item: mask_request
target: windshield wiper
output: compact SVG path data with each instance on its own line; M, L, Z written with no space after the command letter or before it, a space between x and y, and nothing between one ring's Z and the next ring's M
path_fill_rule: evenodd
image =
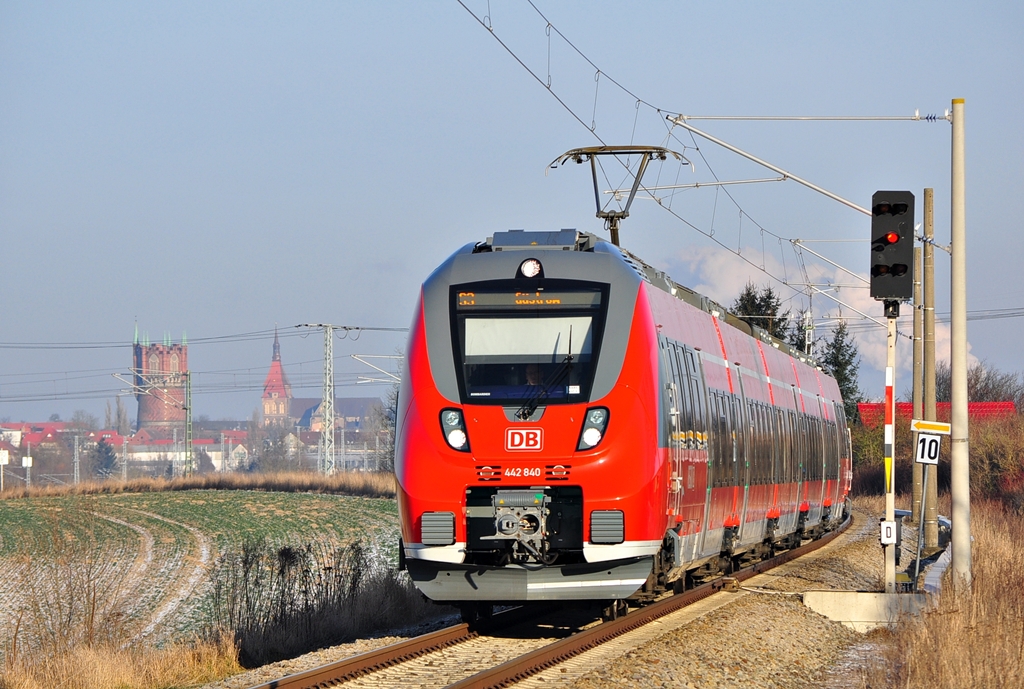
M574 358L572 354L571 342L572 336L572 327L570 324L568 340L568 354L558 367L549 374L548 380L542 383L540 391L529 398L516 412L516 418L524 421L529 419L543 400L568 376L573 367Z

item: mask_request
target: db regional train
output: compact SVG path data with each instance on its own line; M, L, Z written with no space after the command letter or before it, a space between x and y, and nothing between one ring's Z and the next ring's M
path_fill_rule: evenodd
M460 605L467 620L488 614L494 604L562 600L604 601L606 611L711 577L828 531L844 520L851 480L850 441L838 384L810 360L611 243L578 231L533 232L513 230L460 248L425 280L411 329L397 415L396 467L401 525L400 561L420 591L434 601Z

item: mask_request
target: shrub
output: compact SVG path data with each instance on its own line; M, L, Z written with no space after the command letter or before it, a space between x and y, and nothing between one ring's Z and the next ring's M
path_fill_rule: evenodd
M264 538L245 542L241 548L220 558L215 576L212 629L226 629L232 633L237 643L241 663L247 667L255 667L372 633L438 616L444 610L428 602L415 589L407 577L386 563L386 558L370 554L358 543L345 547L323 542L314 542L299 546L272 546Z

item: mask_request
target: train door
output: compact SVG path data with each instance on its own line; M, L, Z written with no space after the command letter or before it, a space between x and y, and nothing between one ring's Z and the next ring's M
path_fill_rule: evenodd
M732 424L733 464L733 500L732 517L740 543L749 540L749 535L743 533L743 527L746 523L746 513L750 495L751 469L751 424L753 420L747 413L743 380L738 364L734 370L737 382L735 394L731 396L730 415Z
M723 471L722 452L725 422L722 416L718 393L707 387L703 369L704 363L701 359L701 376L696 385L699 392L699 405L703 419L702 451L705 458L706 476L706 484L704 500L704 514L702 522L702 534L698 552L702 556L717 555L720 551L722 531L722 517L719 504L715 500L722 482Z
M809 509L808 498L808 457L811 445L809 439L810 435L810 422L806 413L798 412L796 418L796 459L794 466L798 511L802 513Z
M816 485L811 486L818 507L809 516L809 522L814 523L821 520L822 507L825 503L827 482L826 471L827 460L830 444L828 440L828 426L825 416L825 410L822 396L817 396L818 417L814 419L816 432L815 434L814 453L811 459L814 463Z
M670 473L668 504L671 518L670 522L673 527L681 521L682 498L684 491L684 447L686 431L683 422L683 411L681 385L685 384L685 376L681 374L676 346L669 342L665 350L671 381L668 385L670 400L669 422L670 426L669 451Z
M686 491L683 496L684 528L694 535L691 545L694 559L700 554L709 519L711 479L708 437L709 429L707 399L702 362L697 351L687 345L682 348L682 357L686 374L686 387L682 392L685 414L683 418L687 422L685 453Z

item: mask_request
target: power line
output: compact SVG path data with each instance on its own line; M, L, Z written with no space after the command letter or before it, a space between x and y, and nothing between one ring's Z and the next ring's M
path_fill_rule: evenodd
M132 348L135 344L122 341L98 341L94 342L0 342L0 349L33 349L56 350L94 349L115 349ZM188 346L211 344L222 344L269 339L276 333L273 329L234 334L201 338L191 338L188 342ZM353 326L335 326L347 335L351 333L374 332L408 332L408 328L365 326ZM286 332L280 337L305 337L304 332Z
M672 123L665 136L676 141L685 149L691 148L697 151L715 180L716 188L716 210L719 191L723 191L739 213L739 224L737 250L715 237L714 213L710 230L706 231L684 218L672 209L671 201L677 191L690 186L676 184L666 203L652 192L667 188L654 185L650 187L641 186L658 204L678 220L775 281L799 293L804 293L785 275L780 277L767 267L765 235L772 237L778 242L781 261L786 271L785 248L787 242L802 266L802 260L795 239L784 237L767 229L751 217L736 200L716 173L690 132L692 146L683 143L673 130L684 119L731 119L856 120L871 120L936 121L942 118L936 115L921 116L916 111L914 116L876 117L739 117L687 116L660 108L641 98L606 73L556 27L531 0L527 2L544 23L548 46L547 77L546 82L498 35L488 17L480 18L462 0L458 0L459 4L484 27L505 50L578 122L603 144L604 140L596 132L597 104L598 87L602 78L610 83L634 100L637 113L634 119L633 136L636 130L636 119L641 105L657 114L665 126L670 119ZM551 67L551 41L552 31L595 71L595 87L594 112L589 127L578 113L563 100L552 86ZM744 215L755 225L762 239L761 264L755 263L742 252L742 222ZM843 306L833 295L818 291L823 295ZM629 173L628 164L623 165Z

